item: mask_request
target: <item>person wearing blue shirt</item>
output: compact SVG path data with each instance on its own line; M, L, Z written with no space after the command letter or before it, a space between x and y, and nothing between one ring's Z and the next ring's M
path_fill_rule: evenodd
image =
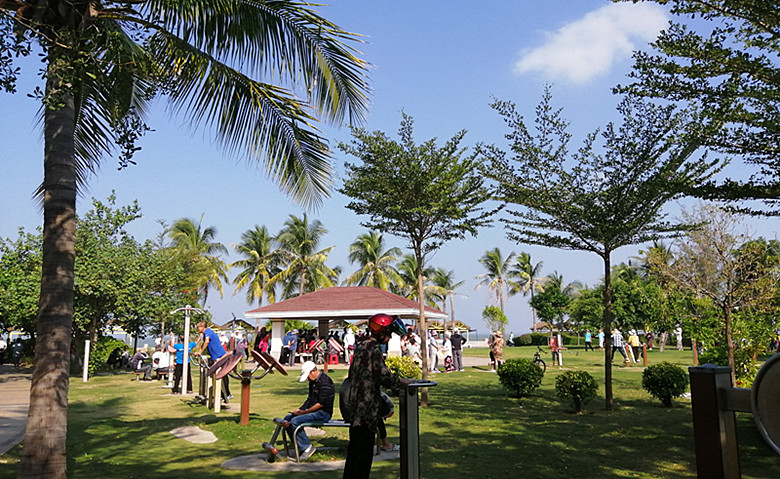
M184 347L183 340L180 336L177 343L173 347L175 351L175 357L174 380L172 392L174 394L179 394L179 388L183 370L184 352ZM191 367L189 367L187 371L188 376L187 379L187 393L191 393L193 386L191 372ZM189 343L188 352L191 352L196 345L195 341Z
M288 354L287 360L288 366L294 367L298 343L298 339L297 330L293 329L284 336L283 343L284 347L287 348Z
M223 347L218 336L212 329L207 326L205 321L201 321L197 324L197 328L203 339L203 343L198 351L193 352L194 356L202 354L204 350L207 350L210 357L209 365L212 364L221 358L229 354ZM229 389L229 377L225 375L222 379L222 390L221 397L226 404L231 396Z
M591 351L595 351L595 350L592 345L592 335L590 331L591 330L586 330L585 333L584 337L585 343L585 351L588 351L589 348Z

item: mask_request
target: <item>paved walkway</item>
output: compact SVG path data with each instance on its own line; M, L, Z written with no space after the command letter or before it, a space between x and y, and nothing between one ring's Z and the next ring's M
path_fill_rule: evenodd
M27 368L17 369L9 365L0 365L0 456L18 444L24 438L29 401L29 394L31 378L31 369Z

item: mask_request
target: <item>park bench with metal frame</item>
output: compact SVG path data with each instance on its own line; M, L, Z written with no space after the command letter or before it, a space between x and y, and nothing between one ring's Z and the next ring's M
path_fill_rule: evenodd
M273 422L277 425L270 441L262 444L263 448L269 452L269 457L268 462L274 462L279 456L280 449L276 448L275 444L281 431L285 454L289 458L293 458L290 453L290 444L294 453L294 460L300 462L300 452L297 442L297 434L301 428L309 427L314 428L345 427L350 427L350 423L343 420L330 420L326 422L309 422L298 424L291 434L283 425L284 420L280 418L274 418ZM381 440L377 433L376 456L380 453Z

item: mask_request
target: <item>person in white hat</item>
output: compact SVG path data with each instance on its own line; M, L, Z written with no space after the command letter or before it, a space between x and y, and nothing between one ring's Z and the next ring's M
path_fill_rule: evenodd
M327 422L332 417L335 394L335 388L332 379L326 374L318 370L315 363L311 361L305 361L301 367L301 375L298 382L309 381L309 394L302 406L289 414L285 417L282 426L287 429L291 436L299 424L312 422L319 423ZM300 457L301 461L307 459L316 451L305 432L304 428L300 428L295 439L301 452Z

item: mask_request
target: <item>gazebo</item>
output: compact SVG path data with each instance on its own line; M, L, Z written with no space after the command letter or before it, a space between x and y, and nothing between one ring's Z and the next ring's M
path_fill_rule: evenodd
M329 328L329 322L334 320L351 321L364 320L376 313L384 313L398 316L404 319L419 319L419 306L417 302L380 289L366 286L354 287L331 287L285 300L245 312L245 319L272 320L271 353L279 358L282 347L282 339L284 335L284 321L293 319L311 321L317 321L319 337L327 337ZM447 314L439 310L426 306L425 311L426 319L446 320Z

